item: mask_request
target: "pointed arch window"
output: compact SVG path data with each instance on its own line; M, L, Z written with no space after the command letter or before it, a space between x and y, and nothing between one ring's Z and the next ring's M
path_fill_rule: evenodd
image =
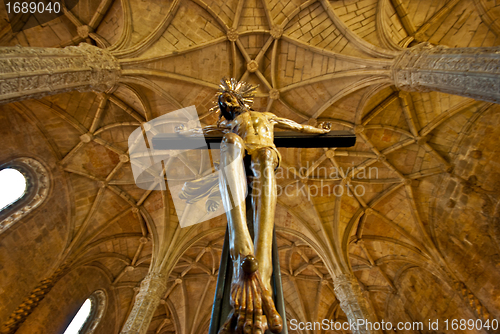
M27 215L42 204L48 195L50 183L49 173L45 167L38 161L32 158L23 157L14 159L6 163L0 165L0 234L4 232L22 218Z
M106 293L102 290L97 290L88 298L84 302L68 326L63 334L93 334L104 314L106 306Z

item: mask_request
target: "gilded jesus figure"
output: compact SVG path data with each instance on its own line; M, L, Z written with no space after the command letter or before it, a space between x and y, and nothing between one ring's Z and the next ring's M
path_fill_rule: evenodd
M257 334L263 334L268 327L273 333L281 332L283 324L272 299L270 282L272 273L272 241L277 194L275 170L279 164L281 157L274 143L274 127L312 134L325 134L330 129L322 129L307 125L302 125L291 120L281 118L269 112L258 112L250 109L254 92L256 87L231 79L223 78L219 89L215 111L221 111L218 125L202 128L203 133L214 131L221 131L225 133L221 145L219 187L229 226L230 253L234 269L231 290L231 303L233 310L218 334L239 332ZM251 157L251 169L253 174L252 191L253 218L255 233L255 237L252 241L247 225L245 202L246 177L242 160L246 153ZM193 131L179 131L180 134L193 134Z

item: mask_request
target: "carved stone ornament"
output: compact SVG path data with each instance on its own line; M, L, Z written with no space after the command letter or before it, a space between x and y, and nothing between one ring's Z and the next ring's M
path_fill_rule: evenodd
M105 313L107 305L107 298L106 293L102 290L96 290L89 298L92 304L91 312L79 333L86 334L93 334L103 317Z
M54 271L52 275L42 280L29 294L16 309L11 314L7 320L0 326L0 334L14 334L27 318L37 307L58 281L69 271L70 263L66 262Z
M481 302L467 287L464 283L459 281L455 281L454 284L455 289L459 292L463 300L466 304L474 313L478 319L480 319L484 322L491 320L491 316L489 312L485 306Z
M373 322L372 316L369 311L366 299L362 291L356 278L349 275L340 275L334 279L334 288L335 294L340 303L341 308L345 313L349 321L357 324L357 320L362 319ZM367 334L371 332L365 328L361 327L354 331L355 334Z
M280 93L278 89L274 89L274 88L269 91L269 97L274 100L278 100L280 96Z
M26 179L26 189L25 193L20 199L3 209L0 213L0 234L41 205L45 200L49 192L50 182L50 177L48 171L41 163L34 159L30 158L17 158L1 166L0 169L11 168L15 169L22 173Z
M280 39L283 34L283 28L275 25L276 26L273 26L270 33L273 38L276 39Z
M444 46L434 46L428 43L422 43L403 52L395 61L392 69L394 81L397 88L408 91L436 91L469 97L479 100L491 102L500 103L500 47L460 48L448 48Z
M71 46L64 48L41 48L16 46L0 48L0 102L5 103L27 99L39 98L44 96L76 90L81 91L93 91L104 92L114 87L120 74L120 67L115 57L105 50L82 42L79 46Z
M78 27L77 28L77 32L80 37L84 39L89 37L89 35L93 30L92 28L87 25L82 25Z
M128 317L127 321L122 329L121 334L143 334L147 332L149 325L158 306L166 290L166 278L164 275L157 273L149 273L141 283L140 289L135 298L135 302L132 310Z
M227 36L229 41L234 42L238 39L239 35L236 29L232 28L229 28L227 32Z
M247 70L252 73L256 72L257 71L259 67L258 63L254 60L252 60L247 63Z

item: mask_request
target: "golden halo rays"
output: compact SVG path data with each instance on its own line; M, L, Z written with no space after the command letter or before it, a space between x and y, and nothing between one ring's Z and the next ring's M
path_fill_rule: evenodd
M209 110L211 112L220 113L220 108L218 102L219 96L225 93L230 93L236 96L244 105L248 109L250 109L254 101L253 100L257 86L252 85L242 81L238 81L234 78L230 78L224 77L219 85L219 89L215 96L214 103L216 105Z

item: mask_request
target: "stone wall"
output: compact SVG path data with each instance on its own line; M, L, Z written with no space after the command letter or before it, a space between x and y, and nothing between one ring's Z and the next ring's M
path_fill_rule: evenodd
M4 146L0 153L0 163L5 163L14 158L25 156L35 158L45 165L50 174L51 187L49 196L39 208L0 234L0 279L2 283L0 290L0 297L2 301L0 308L0 323L5 322L9 316L42 278L52 274L68 239L70 214L71 209L69 187L60 169L56 163L57 159L48 142L35 124L29 122L27 118L16 111L14 106L2 106L0 113L0 132Z

